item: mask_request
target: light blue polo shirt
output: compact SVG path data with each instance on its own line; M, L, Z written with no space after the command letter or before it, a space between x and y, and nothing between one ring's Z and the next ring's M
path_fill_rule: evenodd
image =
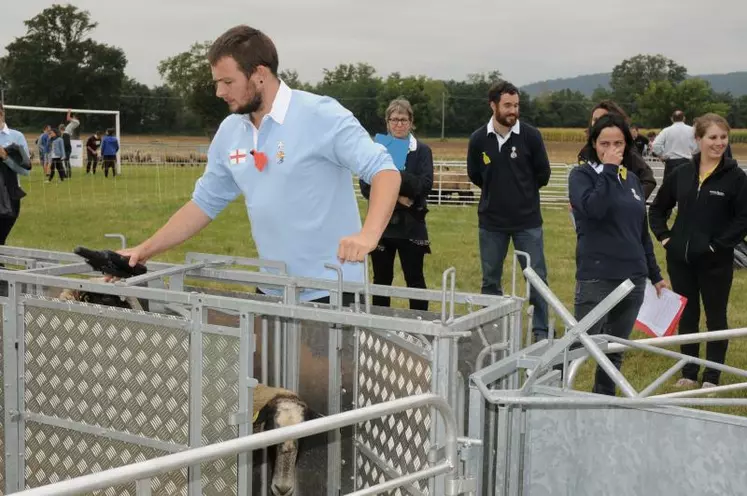
M213 220L231 201L243 194L251 226L251 232L261 259L286 262L289 275L336 280L336 272L325 268L326 263L338 265L337 252L340 240L361 230L360 214L353 186L353 175L358 176L370 184L376 173L385 170L397 170L385 148L375 143L351 112L331 98L291 89L282 81L270 113L263 118L258 132L248 116L233 114L223 121L208 150L208 162L204 175L197 181L192 200ZM363 264L346 263L342 266L345 281L363 282ZM255 165L251 150L263 152L267 158L267 165L261 172ZM301 298L305 301L329 295L327 291L303 291ZM276 290L261 288L267 294L281 294Z

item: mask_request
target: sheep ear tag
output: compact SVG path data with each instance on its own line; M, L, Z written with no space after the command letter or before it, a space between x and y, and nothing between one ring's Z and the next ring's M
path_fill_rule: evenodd
M254 159L255 163L255 167L261 172L263 171L266 166L268 162L267 156L262 152L260 152L253 150L250 152Z

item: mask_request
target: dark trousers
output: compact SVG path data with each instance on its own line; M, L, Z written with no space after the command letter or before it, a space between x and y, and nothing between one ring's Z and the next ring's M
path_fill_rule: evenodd
M727 306L733 278L733 255L726 253L705 255L695 262L690 264L667 257L668 271L673 291L689 299L679 322L679 334L699 333L700 315L700 299L702 298L706 319L706 327L708 331L728 329L727 318ZM728 345L728 340L707 342L706 347L706 359L721 364L725 362ZM686 364L682 371L683 377L696 381L701 367L695 364ZM681 345L681 353L699 358L700 343ZM706 368L703 374L703 381L718 384L720 377L720 371Z
M64 165L67 176L69 179L71 176L71 172L70 157L72 152L72 148L69 135L63 135L64 141L64 151L65 149ZM64 137L67 136L67 138Z
M18 214L20 213L20 200L12 200L13 206L14 211L16 212L16 216L12 217L0 217L0 245L5 245L7 238L13 227L16 222Z
M508 250L509 244L512 238L515 249L528 253L531 259L531 267L546 284L547 282L547 272L544 252L542 227L510 232L488 231L484 229L479 229L479 242L482 273L482 294L502 295L502 275L504 263ZM541 297L537 291L532 290L530 294L530 302L534 307L533 324L533 333L536 340L546 339L548 335L548 309L546 301ZM519 259L522 269L526 268L525 258L521 257Z
M634 289L607 314L601 319L587 332L589 335L604 334L626 339L630 336L644 299L646 280L645 276L630 279L635 285ZM621 284L624 280L579 280L576 284L574 307L574 317L579 321L585 316L608 295ZM616 387L614 382L601 367L597 366L593 393L615 396L616 392ZM622 367L623 353L615 353L606 355L618 370ZM572 349L581 346L577 344Z
M87 173L91 172L91 168L93 171L93 175L94 173L95 175L98 162L98 156L96 155L92 155L88 154L87 160L86 173Z
M11 200L13 209L16 215L13 217L0 217L0 245L5 245L7 238L15 223L20 212L20 200ZM8 296L8 282L5 280L0 280L0 296ZM4 264L0 263L0 268L4 269Z
M393 281L395 255L399 252L400 261L407 287L412 288L426 288L424 273L424 257L427 251L427 247L418 245L406 239L381 238L378 247L371 254L374 276L373 284L382 285L391 285ZM428 300L410 299L409 304L410 309L417 310L428 310ZM391 302L389 297L375 295L371 298L373 305L386 307L390 306Z
M58 158L53 158L51 163L49 179L51 181L54 177L55 169L58 171L61 182L62 180L63 182L66 176L65 171L63 164L62 159Z
M111 167L112 171L113 177L116 177L116 156L103 156L103 165L105 177L108 177L108 171Z
M666 178L670 174L678 167L685 164L689 163L691 159L680 158L676 159L670 159L665 161L664 178Z

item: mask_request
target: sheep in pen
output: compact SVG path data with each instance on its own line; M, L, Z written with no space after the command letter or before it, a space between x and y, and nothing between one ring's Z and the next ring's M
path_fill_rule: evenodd
M312 409L302 397L287 389L258 384L253 390L253 432L259 432L289 426L320 417L319 410ZM294 496L299 494L297 487L297 466L306 445L319 448L325 441L324 436L316 436L308 439L287 441L279 445L267 448L268 482L270 493L274 496ZM125 298L114 295L69 289L64 289L57 298L64 301L74 301L127 309L148 311L148 302L135 298ZM301 346L301 366L304 373L327 375L326 357L313 356L308 347ZM238 317L212 311L208 311L208 321L214 324L230 326L238 326ZM266 462L257 452L254 457L254 469L252 475L253 494L260 495L260 466ZM260 377L259 360L255 360L255 377ZM314 473L319 471L318 467L307 467L307 471ZM255 329L260 329L260 321L258 317ZM306 465L314 463L311 455ZM316 408L327 407L320 403ZM92 279L97 282L104 279Z

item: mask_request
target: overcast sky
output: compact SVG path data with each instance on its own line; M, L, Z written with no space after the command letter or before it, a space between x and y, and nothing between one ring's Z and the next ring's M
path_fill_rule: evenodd
M520 85L547 79L610 71L616 63L638 53L661 53L686 66L690 74L717 73L747 70L747 0L721 0L711 3L700 0L650 0L646 2L614 0L379 0L373 3L361 0L142 0L110 1L76 0L70 3L90 12L98 27L93 33L94 40L123 48L128 60L126 73L144 84L161 84L156 65L163 59L188 49L194 41L212 40L232 25L247 24L265 31L278 46L281 69L296 69L304 81L319 81L323 68L331 68L340 63L369 62L382 76L398 70L403 75L423 74L435 78L462 79L469 73L500 70L506 78ZM40 0L0 0L13 6L3 8L0 35L0 54L5 55L5 45L27 32L23 23L53 3Z

